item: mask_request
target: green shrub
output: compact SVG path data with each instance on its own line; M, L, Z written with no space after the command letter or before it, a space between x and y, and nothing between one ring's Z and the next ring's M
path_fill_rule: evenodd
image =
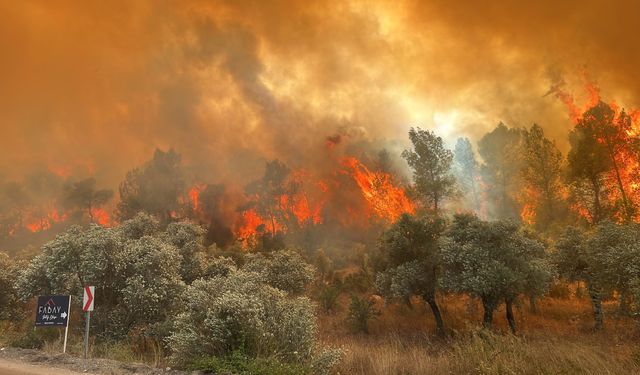
M225 277L217 277L207 280L197 280L187 288L185 295L185 311L177 316L173 332L167 341L173 352L173 359L179 364L188 362L192 357L227 356L233 352L239 350L252 357L268 357L276 355L284 360L296 362L305 362L311 359L316 344L315 339L317 327L312 304L307 297L290 297L284 292L265 284L263 275L251 272L236 271Z
M191 370L199 370L215 374L254 375L299 375L312 374L311 369L303 365L282 362L277 359L272 357L262 358L252 358L244 354L240 351L236 351L226 357L209 357L196 360L187 367Z
M337 307L337 300L341 292L341 288L340 285L334 285L323 286L319 294L319 300L323 311L327 313L331 312L335 312Z
M375 308L375 304L373 300L369 298L352 295L350 307L347 320L356 332L369 333L369 321L380 315L380 311Z
M45 342L54 340L58 338L59 334L55 328L40 328L35 330L29 329L23 334L17 336L13 338L9 341L9 346L21 348L26 349L40 349L44 347Z

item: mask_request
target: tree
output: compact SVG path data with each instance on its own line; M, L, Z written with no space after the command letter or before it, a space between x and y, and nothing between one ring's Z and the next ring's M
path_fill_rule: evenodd
M25 300L39 294L73 294L80 300L83 285L95 285L97 300L94 318L99 331L104 335L119 337L126 335L135 326L161 324L176 308L176 300L184 287L181 275L182 256L179 250L164 238L176 238L176 234L159 232L159 223L149 215L139 214L133 219L126 221L120 227L108 228L92 225L87 230L75 225L43 246L41 251L19 275L16 285L20 297Z
M85 213L89 218L90 223L95 223L94 219L95 209L99 208L108 202L113 196L113 191L108 189L96 189L96 180L93 178L88 178L76 182L65 185L63 192L63 202L66 207L77 210L82 218Z
M568 177L572 187L573 198L578 206L583 208L588 214L589 224L596 225L604 219L611 218L629 222L635 213L636 208L629 190L625 182L636 170L626 167L631 161L637 159L637 137L633 136L630 117L623 110L617 117L614 110L608 105L600 101L584 113L570 134L571 149L568 156Z
M190 284L195 280L206 275L208 264L206 249L203 242L204 236L204 230L198 225L186 222L175 222L168 225L163 235L163 240L167 243L172 245L177 249L181 256L180 263L180 272L181 278L185 283Z
M207 227L207 231L205 237L205 245L209 246L215 243L219 247L224 247L232 243L234 239L234 235L227 222L229 214L225 205L228 197L225 194L225 189L224 185L216 185L208 184L203 191L199 194L200 210L202 214L202 218Z
M467 201L476 213L479 214L480 210L479 166L477 161L471 144L468 138L458 138L454 151L453 168L459 186L462 190Z
M638 264L637 257L637 244L640 237L637 226L618 225L608 221L603 221L590 233L574 227L569 227L556 243L555 261L561 276L570 281L580 281L585 283L591 299L596 330L603 329L603 316L602 299L616 290L622 294L628 294L633 287L635 281L634 269Z
M253 272L260 273L265 279L265 283L281 290L294 294L299 294L303 292L308 284L313 280L315 272L314 267L305 262L303 258L296 252L290 249L275 252L270 254L264 254L260 253L248 255L243 270Z
M513 313L513 302L519 294L533 292L540 293L546 290L553 276L552 268L546 258L543 244L520 230L515 223L503 221L490 222L482 221L472 215L464 214L454 216L453 222L442 242L442 257L445 271L443 278L444 287L455 292L468 293L481 299L484 311L483 325L489 328L492 324L494 312L502 300L506 305L506 317L512 331L515 332L515 321Z
M19 273L18 270L19 270L18 266L7 254L0 252L0 321L7 319L9 319L17 314L18 310L18 297L14 286L15 280Z
M508 127L501 122L493 131L484 135L478 143L478 151L484 162L481 168L482 178L486 185L486 193L491 203L490 207L490 217L497 219L505 219L520 220L520 210L516 199L521 185L520 176L522 161L522 130Z
M404 213L397 222L382 235L379 243L377 256L375 262L375 267L378 272L376 278L376 289L384 296L390 298L401 298L407 301L414 295L418 295L429 304L436 322L437 330L439 335L444 334L444 327L440 311L436 299L441 262L440 257L439 238L445 228L445 223L443 219L437 216L415 217Z
M403 150L402 155L413 170L413 179L415 191L417 195L428 209L439 212L442 201L447 198L455 195L455 179L451 173L451 169L453 160L453 153L449 150L445 148L442 138L436 136L434 132L417 128L411 128L409 132L409 137L413 145L413 149Z
M177 316L168 342L175 362L184 364L196 357L213 356L225 356L237 351L254 358L258 356L277 356L286 360L296 362L307 362L312 358L316 343L317 325L311 301L305 297L290 297L284 292L264 283L263 274L239 270L230 272L229 275L197 280L187 288L183 298L182 312Z
M282 197L290 195L287 184L287 179L290 173L290 169L283 163L277 159L266 163L265 173L262 178L251 183L245 189L246 193L253 198L253 204L257 212L261 217L268 218L269 222L269 231L272 237L276 237L277 231L279 230L278 225L283 225L286 220L286 213Z
M367 334L369 333L369 321L382 314L375 308L375 302L372 298L360 297L352 294L350 306L348 313L347 320L356 332L359 332Z
M132 218L139 212L146 212L157 217L162 223L166 223L174 216L179 207L179 197L183 194L185 187L181 165L181 157L172 149L166 152L156 149L153 158L143 166L132 170L128 172L125 179L120 185L120 201L117 207L118 216L122 221Z
M554 143L545 137L543 129L535 123L529 131L523 132L523 164L522 175L532 196L527 197L535 201L535 223L539 228L546 229L555 221L560 213L561 200L560 196L562 165L562 155Z

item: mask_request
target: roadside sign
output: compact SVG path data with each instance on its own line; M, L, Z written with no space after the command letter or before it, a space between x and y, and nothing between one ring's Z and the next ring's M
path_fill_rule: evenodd
M35 326L39 327L50 326L67 327L68 323L70 302L70 296L56 295L51 296L39 296L36 308L36 315Z
M95 287L93 286L85 286L84 288L83 309L84 312L93 311L94 309L94 297Z
M85 326L84 347L84 359L83 361L85 370L86 372L86 360L88 355L89 345L89 334L91 313L94 309L94 304L95 286L85 286L84 288L83 307L83 311L86 312Z

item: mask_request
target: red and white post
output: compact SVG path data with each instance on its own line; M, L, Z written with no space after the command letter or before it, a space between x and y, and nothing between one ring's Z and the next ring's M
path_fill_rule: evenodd
M94 300L95 286L85 286L84 289L83 306L83 310L86 314L85 325L84 350L84 354L85 366L88 353L89 334L90 320L90 315L94 308Z

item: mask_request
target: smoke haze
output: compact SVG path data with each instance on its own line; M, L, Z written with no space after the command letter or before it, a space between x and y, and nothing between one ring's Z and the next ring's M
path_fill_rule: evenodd
M4 155L0 160L0 179L19 179L35 170L47 169L63 175L84 176L95 175L100 184L115 188L127 171L149 159L155 148L175 148L197 180L244 184L262 173L265 160L279 158L293 167L321 168L334 153L348 153L348 148L364 144L389 148L395 159L408 142L407 131L412 125L434 130L452 146L457 136L468 136L474 142L501 121L515 127L539 123L561 148L566 148L566 134L572 125L566 107L553 95L546 95L553 86L575 94L578 103L586 99L585 82L596 82L605 98L626 107L639 107L640 55L635 17L640 13L640 2L619 1L616 7L605 1L539 1L524 5L519 1L389 1L141 1L84 2L10 1L0 2L0 81L0 145ZM327 139L339 140L334 148L327 148Z

